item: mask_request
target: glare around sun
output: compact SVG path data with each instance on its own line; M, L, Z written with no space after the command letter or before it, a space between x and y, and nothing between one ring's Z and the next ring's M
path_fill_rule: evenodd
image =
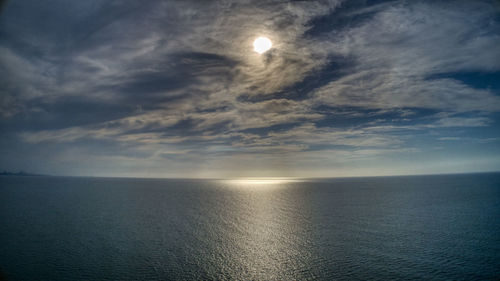
M271 40L266 37L259 37L253 42L254 50L254 51L260 54L261 54L267 51L272 48L272 44Z

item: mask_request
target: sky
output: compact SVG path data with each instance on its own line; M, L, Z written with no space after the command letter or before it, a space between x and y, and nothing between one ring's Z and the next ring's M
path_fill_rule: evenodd
M500 1L394 1L332 0L328 1L190 0L85 0L1 0L0 23L0 170L17 171L55 175L137 177L324 177L480 172L500 170ZM269 38L274 46L263 54L254 53L252 43L259 35Z

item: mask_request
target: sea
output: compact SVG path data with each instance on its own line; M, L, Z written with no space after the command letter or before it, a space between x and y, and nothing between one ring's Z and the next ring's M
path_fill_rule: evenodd
M19 176L0 176L0 280L500 280L500 173L476 174L318 179L157 179Z

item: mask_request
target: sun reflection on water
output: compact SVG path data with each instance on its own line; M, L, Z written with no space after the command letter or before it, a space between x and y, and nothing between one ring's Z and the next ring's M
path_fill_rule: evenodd
M231 185L236 186L279 186L288 183L301 181L300 179L296 178L239 178L237 179L233 179L225 180L225 182Z
M307 240L300 237L309 237L300 233L307 229L307 221L303 220L305 209L301 207L297 189L292 187L297 183L306 180L298 178L270 177L260 177L258 178L235 178L223 180L227 196L223 198L223 210L228 213L224 217L226 221L232 222L222 234L225 248L232 249L227 255L226 259L234 261L236 267L244 273L228 279L247 280L277 280L279 275L284 280L295 280L294 269L310 268L309 253L305 253L300 250L307 247Z

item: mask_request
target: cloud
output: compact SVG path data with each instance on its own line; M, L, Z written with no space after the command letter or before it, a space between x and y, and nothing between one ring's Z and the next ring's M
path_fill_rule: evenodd
M411 153L431 147L424 135L439 129L444 131L434 140L451 140L444 130L482 128L489 132L485 138L495 139L500 101L498 89L459 79L468 73L488 73L491 77L500 73L499 30L498 12L493 1L419 1L415 2L379 1L372 3L365 1L195 1L87 1L73 5L61 0L50 0L42 5L34 0L9 1L3 12L5 17L0 26L0 81L0 125L4 128L3 133L30 147L44 147L54 143L68 149L90 143L97 144L84 153L99 155L111 143L122 149L125 155L116 155L116 159L137 153L144 159L132 161L150 167L161 164L162 159L175 157L202 169L196 162L211 161L209 157L226 157L232 160L255 156L274 161L295 154L313 161L314 157L325 163L336 157L351 159L374 157L387 160L388 155ZM261 56L253 52L251 42L258 36L268 36L275 47ZM96 156L87 161L98 161Z
M454 79L429 79L433 74L451 72L484 71L498 71L500 68L496 61L500 60L500 52L496 46L500 42L499 23L494 18L496 14L487 1L453 1L444 3L416 2L407 5L397 4L380 11L369 21L340 33L337 38L332 38L331 48L338 50L346 56L352 56L357 62L352 73L333 81L314 92L314 98L317 103L338 106L360 106L372 108L388 108L411 107L461 111L500 111L500 98L492 91L473 88Z
M466 118L456 117L447 117L449 118L444 118L439 120L433 125L430 126L441 127L481 127L488 126L491 121L489 118L483 117Z

